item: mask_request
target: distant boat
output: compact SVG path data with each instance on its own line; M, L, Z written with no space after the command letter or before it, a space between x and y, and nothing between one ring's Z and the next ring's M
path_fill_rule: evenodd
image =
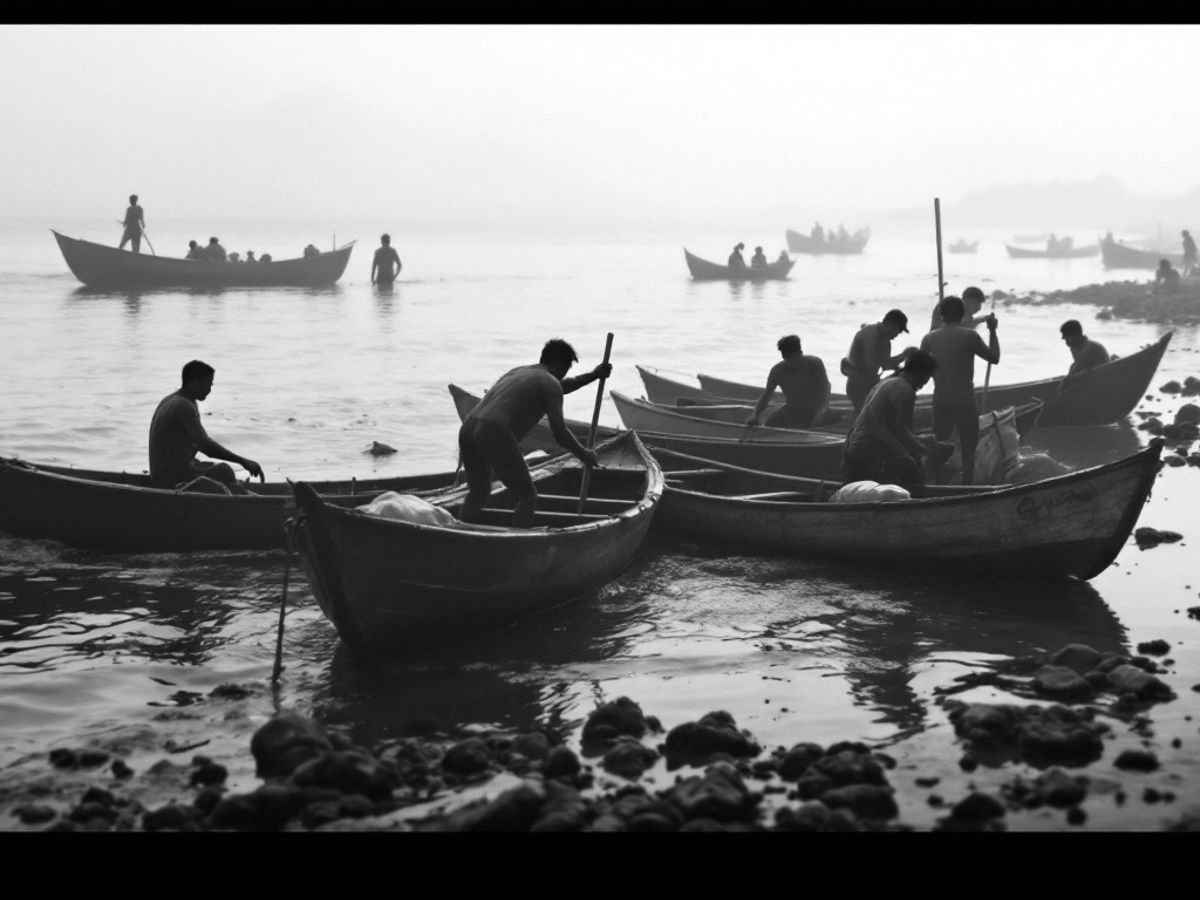
M785 233L789 251L794 253L843 255L848 254L861 254L870 236L870 229L867 227L859 230L845 240L827 236L824 240L818 241L811 237L789 229Z
M1083 258L1097 256L1100 252L1100 245L1090 245L1076 248L1048 250L1049 249L1035 250L1014 247L1006 244L1006 248L1010 257L1015 258Z
M684 248L685 260L694 280L758 281L773 280L785 280L795 261L791 260L777 260L768 264L766 268L757 269L749 267L735 270L727 266L710 262L692 254Z
M1043 243L1050 237L1049 233L1040 233L1036 234L1014 235L1012 239L1014 243Z
M353 241L336 250L312 256L285 260L249 263L222 263L166 257L131 252L83 240L71 238L51 230L71 272L87 286L101 288L196 288L205 289L231 287L318 287L333 285L344 272L354 245Z
M960 240L947 247L948 252L955 253L976 253L979 241L969 243L964 240Z
M1167 259L1175 266L1183 267L1183 255L1134 248L1118 243L1114 240L1102 239L1100 245L1104 267L1110 268L1156 269L1163 258Z

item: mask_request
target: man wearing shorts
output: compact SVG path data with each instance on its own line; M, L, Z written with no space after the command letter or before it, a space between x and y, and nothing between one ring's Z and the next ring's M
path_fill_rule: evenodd
M545 415L556 441L587 465L594 466L598 463L594 451L583 447L563 422L562 397L611 373L611 365L603 362L590 372L573 378L565 376L578 357L570 344L560 339L552 339L545 344L538 364L517 367L503 374L464 420L459 432L459 448L468 486L468 494L460 514L460 521L477 523L490 496L493 477L497 478L514 494L515 502L513 526L523 528L531 527L538 495L518 444Z

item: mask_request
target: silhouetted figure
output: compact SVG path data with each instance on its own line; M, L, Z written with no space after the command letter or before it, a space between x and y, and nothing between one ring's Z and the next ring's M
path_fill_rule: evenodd
M258 262L257 261L253 250L248 250L246 254L246 263L251 264Z
M794 334L781 337L776 345L783 359L771 368L763 391L752 413L746 420L747 426L756 428L777 387L784 393L785 403L768 417L765 423L768 427L801 428L812 427L817 417L826 408L831 388L824 364L817 356L803 355L800 338Z
M222 492L239 489L233 469L225 463L201 462L194 459L196 452L243 466L252 476L265 479L259 463L232 452L208 436L201 423L197 404L208 396L212 388L215 370L200 360L192 360L182 368L182 388L164 397L157 406L149 429L149 466L152 485L161 488L179 488L203 476L207 481L196 482L192 489Z
M847 377L846 392L856 413L860 412L870 391L880 382L880 370L894 370L918 348L911 346L898 355L891 355L891 342L901 333L908 333L907 317L900 309L891 309L879 323L863 325L855 335L846 358L842 359L841 372Z
M272 262L272 256L268 253L264 253L259 258L259 262L264 264Z
M141 237L145 227L144 212L138 203L138 198L136 194L129 197L129 204L123 220L124 230L118 249L123 249L126 243L131 243L132 252L139 253Z
M307 258L320 255L320 251L314 245L310 243L303 249L303 257Z
M191 240L188 245L189 249L185 259L193 260L197 260L205 258L204 249L200 247L197 241Z
M1059 241L1054 233L1051 234L1047 242L1047 252L1056 252L1060 247Z
M513 526L524 528L531 527L537 502L537 492L518 444L544 415L558 443L590 467L598 464L595 452L581 445L563 421L562 397L611 373L611 363L601 363L590 372L573 378L565 376L578 357L570 344L560 339L551 339L544 345L538 364L517 367L502 375L463 421L458 438L461 461L466 474L468 493L460 514L461 522L476 523L490 496L492 480L497 477L512 492L515 502Z
M229 254L227 260L230 263L237 263L241 262L240 254L235 251Z
M750 265L752 269L761 270L765 270L768 266L768 261L761 246L757 246L751 260Z
M1197 245L1187 229L1181 232L1182 238L1183 250L1182 275L1186 277L1196 274L1197 266Z
M981 289L975 286L970 286L963 291L962 299L964 306L964 318L961 324L970 328L976 328L986 320L986 316L978 315L985 301L985 296ZM934 330L942 326L943 322L941 314L941 300L934 307L931 317L930 331Z
M778 264L786 264L790 262L790 258L786 250L782 250L776 262Z
M839 224L837 234L838 241L843 244L848 243L850 237L847 231L842 224Z
M925 484L924 459L927 449L911 430L916 394L938 370L939 364L930 352L919 350L911 354L896 374L880 382L869 393L848 435L843 455L843 476L846 483L868 480L910 488Z
M1161 293L1165 294L1176 293L1180 287L1180 272L1173 268L1169 260L1164 258L1160 260L1159 265L1155 272L1155 277L1152 289L1154 293Z
M732 270L746 270L746 264L742 255L742 251L745 245L739 242L734 248L728 259L728 267Z
M1072 355L1073 361L1068 373L1059 386L1059 393L1083 378L1092 369L1100 365L1110 362L1110 355L1102 345L1089 339L1084 335L1081 323L1076 320L1068 320L1061 325L1060 330L1062 338L1069 348Z
M974 359L978 357L992 364L1000 362L1000 348L996 333L997 321L993 314L984 319L990 332L987 346L975 331L963 325L964 305L960 297L950 296L943 301L941 309L943 326L925 335L920 348L930 352L937 361L932 409L934 435L940 441L946 441L952 433L957 432L962 460L962 481L964 485L973 483L975 454L978 437L978 418L974 382Z
M1073 247L1073 237L1067 236L1060 240L1059 245L1060 250L1065 251L1070 251Z
M825 238L825 234L823 229L819 222L816 222L811 231L811 237L814 242L823 242Z
M206 261L223 263L227 261L227 254L217 237L213 236L204 251Z
M390 235L386 234L381 235L381 246L375 251L371 271L371 282L383 286L392 285L402 268L402 264L397 252L390 244Z

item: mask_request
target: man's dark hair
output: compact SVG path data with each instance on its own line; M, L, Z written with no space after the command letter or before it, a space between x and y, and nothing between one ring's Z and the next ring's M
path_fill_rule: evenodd
M939 307L943 321L947 323L957 323L961 322L965 313L965 307L962 299L956 296L948 296L942 301Z
M191 379L215 374L215 369L208 364L202 361L193 359L184 365L181 375L183 384L187 384Z
M938 366L935 357L927 350L918 350L909 356L902 366L901 373L909 373L932 376Z
M130 195L129 199L131 203L132 204L136 204L138 200L138 195L134 194L135 195Z
M565 363L568 367L579 359L572 346L564 340L559 338L554 338L547 341L542 350L539 362L543 364L558 362Z
M390 244L390 235L385 233L386 234L381 235L381 242L384 244Z
M966 299L978 299L981 305L985 299L985 294L981 289L975 286L970 286L963 291L962 298L965 304Z
M214 236L212 238L211 236L209 241L210 245L218 243L218 238Z
M1082 335L1083 331L1081 323L1077 320L1072 319L1064 322L1059 329L1063 337Z
M801 341L798 335L793 334L782 337L778 340L777 345L778 350L785 356L790 356L801 351Z

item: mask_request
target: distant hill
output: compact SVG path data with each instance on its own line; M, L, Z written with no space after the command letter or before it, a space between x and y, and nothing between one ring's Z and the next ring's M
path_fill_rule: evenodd
M1085 230L1129 232L1175 231L1183 227L1200 229L1200 186L1178 196L1135 195L1113 176L1105 175L1089 181L998 185L971 192L957 200L942 199L943 216L954 221L955 226L1037 228L1052 231ZM881 217L885 221L927 221L930 213L927 207L899 210Z

